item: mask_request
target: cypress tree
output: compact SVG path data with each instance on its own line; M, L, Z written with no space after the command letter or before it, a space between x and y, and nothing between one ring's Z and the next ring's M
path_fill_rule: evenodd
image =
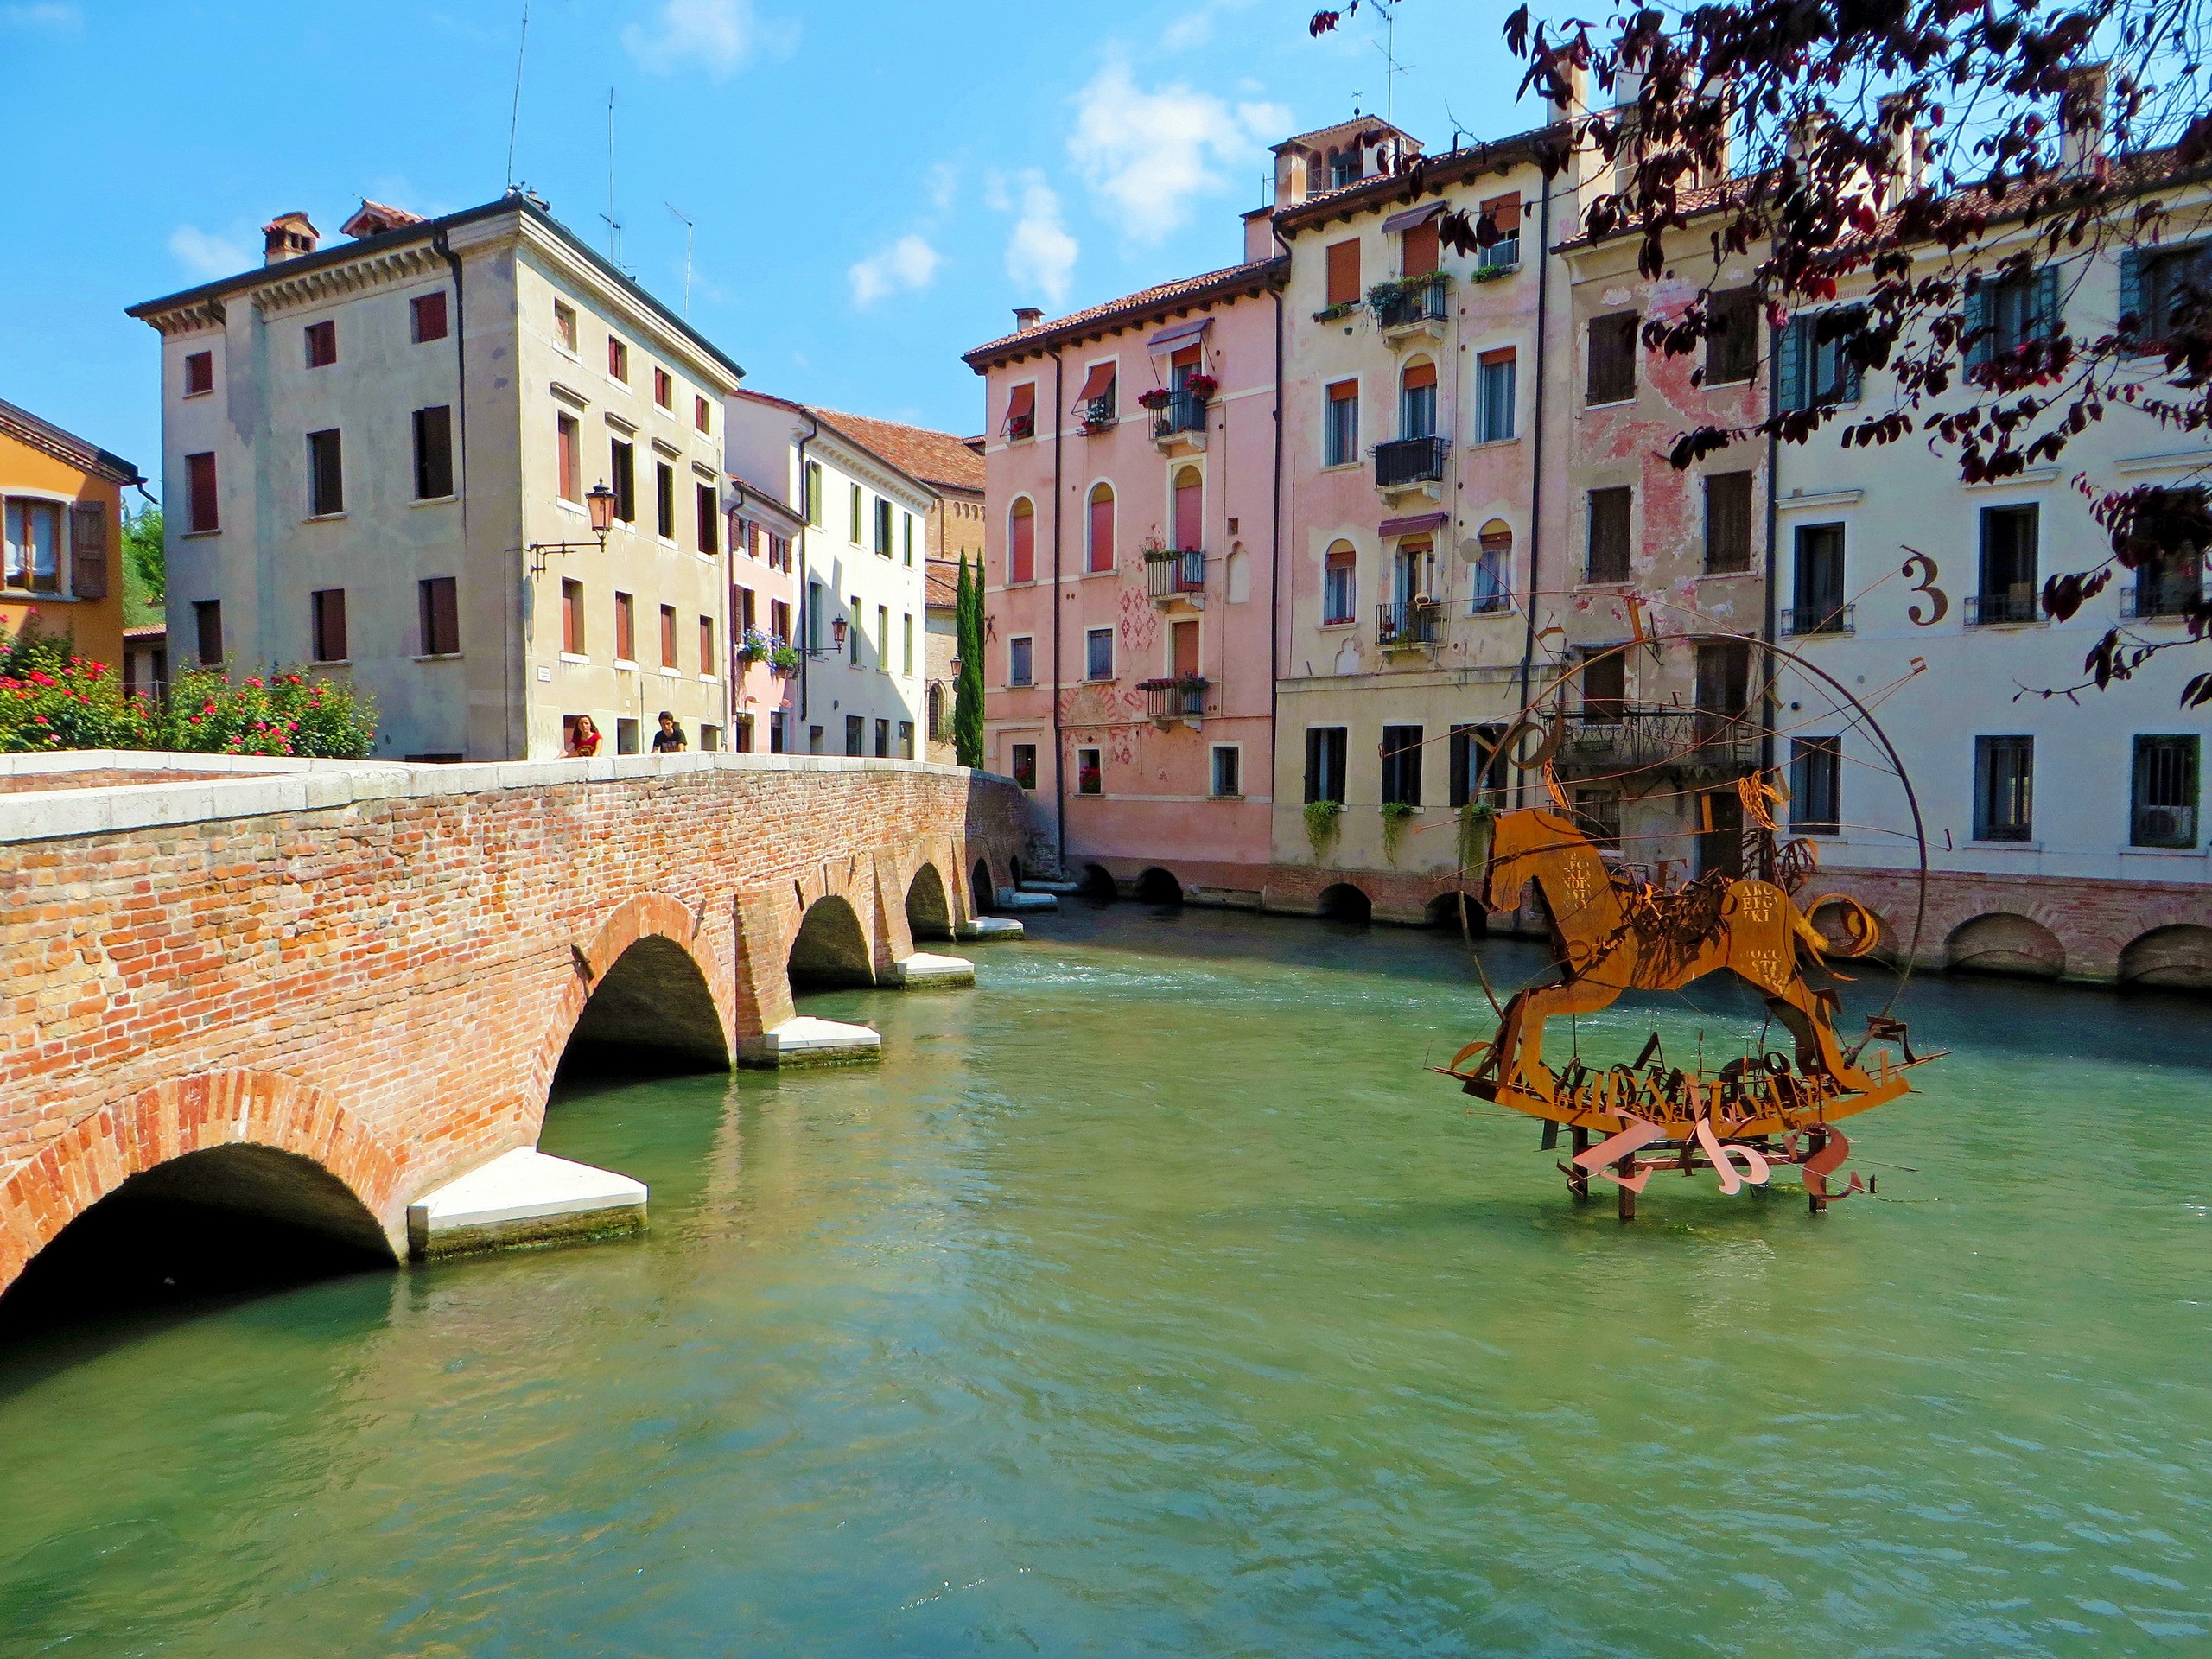
M956 601L957 635L961 664L955 687L954 736L957 764L979 768L984 764L984 708L982 588L980 569L971 581L967 558L962 555Z

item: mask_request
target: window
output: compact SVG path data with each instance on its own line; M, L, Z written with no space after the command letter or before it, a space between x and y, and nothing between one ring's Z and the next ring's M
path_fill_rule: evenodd
M1509 574L1513 547L1513 531L1503 520L1493 519L1484 523L1478 535L1478 561L1474 568L1471 613L1478 614L1502 613L1511 609Z
M658 613L660 664L664 669L677 669L677 613L674 606L662 605Z
M220 666L224 660L224 645L220 601L196 601L193 606L195 632L196 653L200 665L211 668Z
M60 569L61 509L58 503L18 498L8 500L6 506L6 587L24 591L59 593L60 587Z
M1173 550L1195 553L1204 549L1203 476L1196 467L1185 466L1176 472L1173 489Z
M1861 367L1846 348L1846 341L1858 332L1865 315L1859 307L1844 307L1794 318L1777 340L1779 359L1776 368L1777 405L1784 411L1803 410L1817 405L1854 403L1861 394Z
M1440 261L1440 238L1437 219L1433 215L1403 232L1401 239L1401 276L1406 279L1418 279L1433 275L1438 270Z
M1384 804L1421 804L1422 743L1422 728L1418 726L1387 725L1382 729L1382 800Z
M1323 593L1323 621L1325 625L1344 624L1355 620L1356 586L1356 551L1349 543L1339 542L1331 547L1325 560Z
M1980 586L1967 620L1983 625L2032 622L2037 618L2037 555L2038 506L2031 505L1984 509L1980 514Z
M1841 742L1840 735L1792 740L1790 769L1790 820L1792 829L1800 835L1839 835L1840 831L1840 797Z
M782 601L771 601L771 633L779 640L788 642L791 639L789 604Z
M861 666L864 634L862 624L865 613L860 597L852 594L848 601L850 627L849 637L849 662L855 666Z
M1360 146L1353 145L1341 149L1332 149L1327 152L1326 162L1330 188L1337 188L1356 182L1363 175L1363 154Z
M2120 308L2124 317L2134 320L2127 333L2145 351L2159 348L2178 330L2183 307L2212 302L2212 240L2173 247L2129 251L2121 255Z
M454 494L450 406L437 406L414 410L415 492L416 499L437 499Z
M2130 602L2132 614L2139 618L2183 616L2202 597L2204 556L2194 548L2186 546L2147 556L2139 563Z
M1802 634L1845 632L1845 527L1840 524L1800 526L1796 532L1794 606L1785 631Z
M1008 641L1008 668L1007 683L1010 687L1027 687L1033 684L1033 638L1027 636L1017 636Z
M720 512L715 486L699 482L695 487L696 549L702 556L718 556Z
M1453 725L1449 739L1450 804L1455 810L1480 797L1499 804L1505 798L1507 759L1502 747L1505 726L1495 723L1480 725Z
M581 505L584 495L581 480L580 426L575 418L565 414L556 415L556 436L558 474L557 493L560 499Z
M209 533L219 529L217 484L216 455L211 451L186 455L188 527L191 533Z
M902 613L902 674L911 677L915 672L913 616L910 613Z
M820 582L809 582L805 617L808 624L808 648L812 654L820 655L825 651L824 636L826 628L824 589Z
M1115 568L1115 498L1111 485L1102 481L1092 487L1088 499L1085 571L1095 574L1110 571Z
M820 754L824 753L823 741L823 728L819 725L810 725L808 728L808 753L811 754Z
M1437 372L1433 361L1423 360L1408 365L1401 380L1400 438L1404 439L1428 438L1435 435Z
M414 343L427 343L445 339L448 333L446 292L440 291L414 297L410 302L410 332Z
M898 757L909 760L915 760L914 724L912 721L902 721L898 723Z
M1630 532L1632 492L1629 486L1590 490L1587 501L1587 555L1586 581L1592 582L1618 582L1630 580Z
M99 599L108 596L108 512L102 504L79 503L70 507L70 589L78 599Z
M1345 799L1345 770L1349 733L1344 727L1308 727L1306 736L1305 801L1310 803L1325 800L1343 804Z
M669 372L656 365L652 372L653 399L656 405L664 410L672 410L673 380Z
M1241 749L1236 745L1215 745L1211 749L1211 793L1217 797L1241 797Z
M1745 573L1751 568L1753 472L1746 471L1706 474L1703 482L1705 506L1705 572L1710 575Z
M610 455L613 496L613 518L626 524L634 524L636 518L634 450L632 444L620 439L610 439Z
M425 656L456 655L461 651L457 604L457 579L450 576L428 578L418 582L421 653Z
M756 596L753 589L735 586L732 591L734 625L741 634L753 629L756 620Z
M1479 214L1490 218L1498 235L1498 239L1478 253L1478 268L1484 270L1509 268L1518 264L1520 254L1521 198L1516 194L1485 200L1479 204Z
M629 378L629 352L626 343L610 334L607 340L607 372L610 378L626 385Z
M695 407L694 415L696 429L702 434L711 434L711 405L709 399L702 396L695 395Z
M1114 674L1114 631L1111 627L1087 629L1085 636L1085 678L1093 681L1110 680Z
M1694 691L1695 708L1701 715L1713 717L1710 724L1732 728L1740 723L1748 712L1750 698L1750 647L1746 641L1733 639L1700 640L1695 645Z
M879 496L874 502L874 551L878 556L889 559L894 555L893 526L893 503Z
M878 606L876 613L877 622L876 641L879 669L886 672L889 672L891 661L890 652L889 609L887 606Z
M339 514L344 511L342 454L340 432L335 429L309 433L307 439L308 451L309 515L315 518Z
M1116 391L1117 360L1110 359L1090 365L1076 400L1076 411L1087 430L1109 427L1116 420Z
M944 688L942 683L933 682L928 687L926 699L926 728L929 739L933 741L944 740L946 736L945 720L946 714Z
M810 461L805 464L804 481L804 509L806 523L812 527L820 528L823 522L823 471L820 463Z
M845 721L845 753L848 757L859 757L864 754L865 723L863 717L856 715L848 715Z
M711 615L701 614L698 618L699 672L702 677L714 677L717 672L715 621Z
M1618 851L1621 844L1621 791L1617 789L1578 788L1573 798L1575 816L1591 842L1599 849Z
M1588 354L1586 403L1593 405L1617 403L1634 398L1637 389L1636 347L1638 315L1631 310L1594 318L1588 324Z
M586 651L586 632L583 584L580 581L563 579L561 585L563 613L563 647L564 654L581 657Z
M1974 839L1985 842L2029 842L2032 837L2033 738L2029 735L1980 736L1975 739Z
M1477 441L1484 443L1502 442L1515 436L1516 353L1512 347L1481 353L1478 363L1478 410Z
M319 663L345 662L348 658L346 598L345 589L334 588L313 591L310 594L310 632L311 657Z
M849 486L849 540L855 546L862 545L864 515L863 490L858 483Z
M2194 848L2198 829L2200 736L2194 734L2155 735L2139 734L2134 740L2130 844L2146 847Z
M902 513L903 525L903 563L911 568L914 562L914 541L916 520L911 512Z
M553 307L553 332L556 343L573 356L577 351L578 340L576 313L571 306L556 300Z
M211 393L213 387L213 352L200 352L189 354L184 359L184 397L194 397Z
M1760 309L1755 289L1746 286L1713 294L1708 303L1709 327L1706 350L1705 382L1707 386L1749 382L1755 378L1759 352Z
M1086 747L1077 749L1077 794L1088 796L1103 795L1103 753L1100 748Z
M1356 238L1329 245L1325 250L1325 305L1331 307L1355 305L1360 299L1360 245Z
M1033 743L1017 743L1011 746L1012 774L1019 787L1033 791L1037 785L1036 762L1036 746Z
M722 729L719 725L702 722L700 728L700 750L703 753L719 752L721 747ZM737 716L739 747L742 751L750 752L752 746L752 731L753 717L748 714Z
M1008 563L1007 580L1010 584L1033 582L1035 574L1034 547L1034 507L1026 497L1014 501L1009 515Z
M337 359L337 349L334 321L324 321L308 325L304 331L306 365L311 369L335 365Z
M2058 271L2056 267L2045 267L1992 281L1971 282L1965 297L1967 361L1969 371L1986 368L1997 356L2014 354L2031 343L2049 340L2059 327Z
M1585 658L1580 676L1582 695L1582 719L1586 723L1616 724L1622 722L1626 716L1626 653L1618 650L1607 650Z
M1359 457L1358 404L1358 383L1348 380L1330 385L1325 391L1325 465L1339 466L1356 463Z
M637 654L635 645L635 603L633 594L618 591L613 595L614 613L613 655L618 664L634 664ZM664 628L668 613L664 607L663 612Z
M874 724L874 753L878 758L890 758L890 746L889 721L886 718L877 718Z
M786 753L789 741L786 715L780 710L770 715L770 753L781 754Z
M1002 430L1009 441L1022 441L1033 438L1035 433L1036 385L1033 381L1014 386L1010 392L1006 418Z

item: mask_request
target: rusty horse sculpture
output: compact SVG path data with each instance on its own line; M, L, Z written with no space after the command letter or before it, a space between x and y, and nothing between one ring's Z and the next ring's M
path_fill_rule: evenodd
M1573 1130L1577 1158L1566 1173L1579 1200L1592 1172L1621 1182L1624 1216L1632 1216L1639 1147L1674 1150L1683 1170L1707 1161L1732 1192L1738 1162L1759 1182L1772 1162L1803 1163L1815 1212L1829 1197L1823 1177L1839 1165L1848 1145L1825 1126L1910 1092L1904 1066L1916 1065L1902 1023L1877 1016L1863 1042L1846 1048L1834 1028L1838 997L1806 976L1830 957L1864 957L1878 943L1876 920L1853 899L1827 897L1801 909L1791 893L1768 880L1712 876L1664 892L1609 868L1571 817L1542 807L1504 813L1494 819L1483 894L1491 910L1515 908L1526 882L1535 882L1549 918L1560 973L1554 982L1522 989L1504 1005L1495 1037L1465 1046L1445 1069L1471 1093ZM1795 1058L1776 1053L1736 1060L1712 1078L1650 1062L1659 1047L1656 1034L1637 1064L1592 1071L1578 1057L1560 1073L1543 1060L1544 1025L1550 1017L1601 1010L1629 990L1669 990L1725 969L1755 986L1794 1041ZM1870 1071L1861 1056L1876 1039L1897 1041L1905 1064L1893 1066L1885 1049ZM1847 937L1832 943L1808 918L1834 906Z

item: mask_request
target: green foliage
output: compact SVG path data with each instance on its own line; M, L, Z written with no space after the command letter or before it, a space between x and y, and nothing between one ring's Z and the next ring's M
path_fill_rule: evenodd
M1393 865L1396 863L1408 822L1418 810L1413 804L1403 802L1389 802L1381 806L1382 840L1386 859Z
M149 507L136 516L124 518L122 533L123 593L125 626L137 626L162 621L166 594L166 576L163 517L160 507Z
M1304 821L1308 839L1317 860L1325 855L1338 836L1341 815L1344 810L1343 803L1325 799L1306 803L1304 809Z
M1478 798L1468 800L1459 810L1458 849L1459 861L1461 869L1480 873L1487 868L1497 811L1494 804Z
M66 639L45 635L34 626L11 639L0 628L0 753L92 748L159 748L160 713L142 701L124 697L118 674L108 666L73 656Z
M971 578L967 559L963 556L957 581L956 613L957 645L960 664L956 681L953 725L957 763L978 769L984 765L983 584L980 568Z

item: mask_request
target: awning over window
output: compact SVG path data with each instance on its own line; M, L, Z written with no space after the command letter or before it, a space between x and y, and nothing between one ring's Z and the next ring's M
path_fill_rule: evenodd
M1156 353L1172 350L1183 345L1194 343L1210 328L1212 319L1210 315L1158 331L1152 335L1147 343L1148 351Z
M1382 227L1384 234L1397 234L1414 228L1444 213L1446 203L1440 200L1427 205L1402 211L1386 219Z
M1112 360L1092 365L1089 369L1077 397L1077 404L1088 404L1103 397L1114 387L1117 364Z
M1014 387L1011 391L1005 423L1001 429L1002 432L1014 432L1033 425L1036 386L1034 382L1026 382Z
M1378 526L1378 535L1386 538L1434 531L1447 523L1449 515L1442 511L1387 519Z

